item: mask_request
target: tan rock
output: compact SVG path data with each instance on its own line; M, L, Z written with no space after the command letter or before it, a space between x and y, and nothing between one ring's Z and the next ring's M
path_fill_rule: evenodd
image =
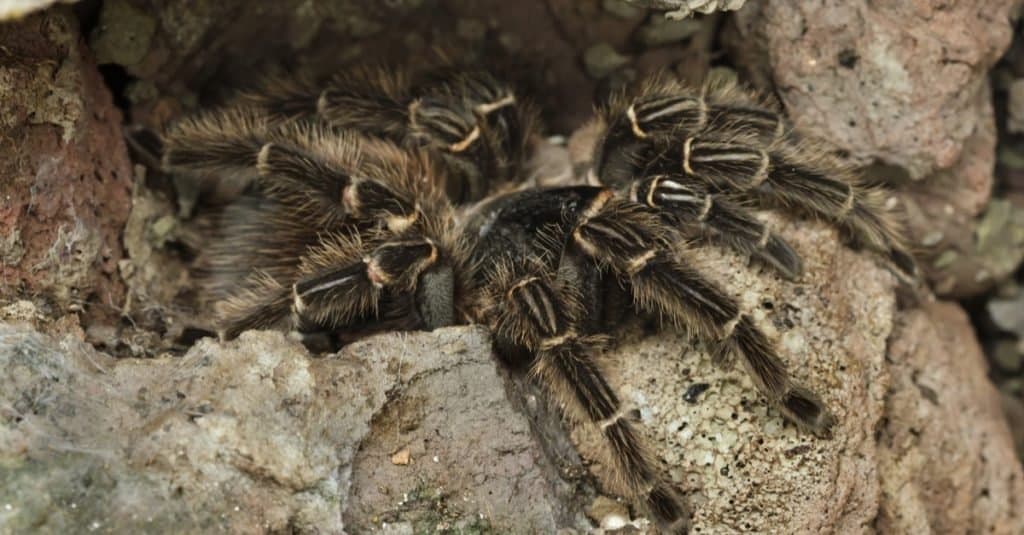
M983 533L1016 534L1024 532L1024 511L1020 506L1020 497L1024 495L1024 473L1014 451L1012 436L1003 414L1000 396L986 375L987 365L966 314L955 304L937 303L922 309L908 312L890 345L890 373L892 382L885 404L886 419L880 428L878 469L882 490L877 527L884 533Z
M622 396L639 408L651 442L675 481L690 492L695 509L694 532L854 533L873 520L877 510L879 488L874 430L882 418L888 375L884 352L893 321L892 277L877 266L870 255L856 254L837 244L834 231L811 223L788 223L779 228L805 258L805 275L798 284L785 283L775 276L756 272L734 257L709 250L706 256L712 272L743 304L775 342L795 378L821 394L838 419L832 440L822 440L796 430L766 403L740 365L731 371L716 368L703 348L693 346L683 334L667 332L658 336L630 337L609 356L618 372L614 382ZM700 395L684 395L706 386Z
M780 1L750 2L737 13L734 47L738 49L744 66L761 71L760 79L772 82L798 128L836 143L865 165L877 159L906 169L915 180L954 165L963 151L964 142L977 130L993 128L979 106L988 105L987 72L1010 43L1012 32L1009 14L1018 2L1014 0L956 2L926 1L870 2L866 0L843 2Z

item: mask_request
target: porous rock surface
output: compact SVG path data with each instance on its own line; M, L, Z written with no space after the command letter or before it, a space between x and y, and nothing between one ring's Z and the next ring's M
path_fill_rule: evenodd
M183 357L119 360L100 353L71 335L49 336L22 325L0 324L0 533L131 532L167 533L208 531L334 533L384 529L425 532L447 527L543 532L576 524L567 490L532 439L527 421L507 402L503 382L491 360L488 339L476 328L451 328L428 334L386 336L354 344L335 357L315 358L279 333L251 332L228 344L202 341Z
M838 419L833 438L825 441L797 431L763 401L743 369L717 370L706 352L689 344L683 335L631 336L608 357L618 372L613 383L627 400L639 408L651 443L677 483L690 492L695 508L695 532L860 533L876 529L884 533L1018 533L1024 530L1024 516L1018 500L1024 493L1024 479L997 393L985 375L985 362L965 314L957 305L937 302L897 315L891 293L892 278L867 255L854 253L836 243L834 232L802 222L800 234L789 224L784 233L807 259L807 273L799 284L782 283L776 277L754 276L740 263L708 260L720 280L727 284L775 341L795 378L820 393ZM576 433L585 450L595 452L592 433Z
M883 533L1024 533L1024 508L1020 507L1024 489L1024 474L1014 453L1012 434L1002 414L1001 399L986 374L988 368L968 317L958 305L940 302L907 312L890 344L890 387L885 403L886 420L878 438L882 497L876 528Z
M117 275L117 263L124 256L119 236L130 209L131 168L121 131L121 117L86 47L80 41L77 20L62 8L14 22L0 23L0 188L0 299L28 295L55 307L58 312L81 307L87 301L97 302L93 313L112 315L123 299L123 285Z
M1011 13L1017 6L1016 0L948 2L937 0L922 1L872 2L866 0L817 2L786 0L775 2L750 2L736 14L737 28L744 40L737 44L752 54L765 54L759 58L748 56L742 65L764 66L795 125L831 140L865 164L877 159L906 169L913 178L923 178L934 170L952 167L962 153L964 141L980 128L990 128L988 116L980 111L989 104L987 72L1009 44L1012 36Z
M892 277L869 256L854 253L836 243L834 231L802 222L799 235L791 224L784 233L806 260L806 272L800 283L790 284L768 274L758 275L742 263L708 254L709 272L726 285L774 341L796 380L820 393L839 421L830 440L818 439L785 423L778 411L768 406L738 362L734 370L717 369L704 349L690 345L682 334L669 333L656 337L632 337L612 355L620 374L614 382L626 398L637 406L659 456L665 460L674 479L690 492L696 509L694 532L854 533L871 523L879 506L878 450L873 433L883 416L889 374L885 360L886 340L893 326Z
M510 396L483 329L462 326L426 333L377 336L351 345L337 355L315 358L280 333L251 332L232 342L201 341L183 357L114 359L81 342L79 334L43 334L24 324L0 326L0 526L16 532L27 525L58 533L72 526L94 526L98 532L225 529L232 532L374 530L398 534L448 528L500 532L545 532L583 526L575 487L558 476L574 468L550 460L527 421L540 418L535 428L558 427L541 403L520 403ZM867 532L871 526L921 529L932 525L1013 534L1024 528L1017 500L1024 482L995 391L984 378L984 365L964 316L955 305L929 304L895 322L890 278L871 255L851 252L837 243L833 230L803 222L799 236L790 222L780 228L807 260L806 278L796 285L756 271L729 255L705 254L706 268L730 288L775 341L796 379L820 392L839 420L833 438L825 441L797 431L765 404L742 369L716 369L705 352L680 333L642 334L632 331L604 359L621 397L638 408L651 444L673 479L690 493L699 532ZM605 474L591 427L572 434L598 478ZM6 312L8 320L36 318L29 304Z
M885 2L814 2L787 0L778 2L749 3L735 15L726 39L738 64L755 84L780 98L797 131L827 140L860 165L873 165L873 178L898 186L907 186L901 198L910 215L908 232L912 248L919 254L923 270L938 295L959 299L979 295L1010 275L1024 258L1024 229L1011 218L986 221L985 209L993 191L996 133L988 71L1009 45L1020 2L1016 0L948 2L938 0ZM1012 221L993 230L990 223ZM991 242L1007 246L990 247Z

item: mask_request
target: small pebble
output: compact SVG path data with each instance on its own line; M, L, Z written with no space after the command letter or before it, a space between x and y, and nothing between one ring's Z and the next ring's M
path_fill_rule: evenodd
M934 231L925 235L921 241L921 244L926 247L932 247L938 244L942 241L944 237L944 233L940 231Z
M403 448L391 456L391 460L392 464L402 466L410 464L411 460L411 453L408 447Z
M696 404L701 394L707 390L711 385L707 383L696 383L689 386L683 395L684 402L685 401L692 404Z
M993 360L997 367L1008 373L1015 373L1021 370L1024 365L1024 354L1020 350L1019 344L1015 341L1011 340L1000 340L995 345L992 355Z
M605 78L613 72L629 63L630 58L617 52L609 43L600 43L592 46L584 52L584 65L589 76L596 79Z
M650 22L640 29L638 37L642 45L646 47L655 47L685 40L700 30L702 23L693 19L671 20L660 17L654 17Z

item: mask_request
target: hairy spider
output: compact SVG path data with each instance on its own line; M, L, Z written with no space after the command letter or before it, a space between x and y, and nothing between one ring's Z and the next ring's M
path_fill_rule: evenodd
M197 262L204 291L226 339L253 328L336 333L344 340L377 330L431 328L470 321L488 326L505 361L526 367L577 423L598 426L605 440L618 490L643 504L666 532L686 532L690 515L683 494L663 475L640 439L631 410L622 404L594 358L611 339L601 318L609 314L608 290L625 291L637 312L655 315L698 336L724 365L737 355L761 392L789 421L819 436L828 437L834 418L816 395L790 378L772 343L732 296L699 273L688 238L701 238L762 260L788 278L800 276L800 256L749 211L748 203L792 209L834 222L860 242L889 256L910 275L914 264L900 243L898 227L883 205L881 191L859 184L850 170L788 134L781 115L733 87L711 85L697 92L660 77L602 107L595 122L600 133L587 174L591 184L500 192L522 170L537 124L533 110L508 86L485 72L450 70L423 77L373 71L333 80L321 91L306 83L276 81L238 99L234 107L182 121L165 138L164 166L169 170L199 173L210 181L241 180L246 186L235 200L212 211L209 241Z

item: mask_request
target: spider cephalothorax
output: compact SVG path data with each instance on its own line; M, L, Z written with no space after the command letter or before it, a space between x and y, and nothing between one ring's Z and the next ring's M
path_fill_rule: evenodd
M700 273L689 238L699 238L759 258L792 279L801 276L800 255L749 211L751 201L795 210L835 222L860 242L885 253L910 273L914 263L901 247L897 227L880 202L881 192L858 184L845 166L810 152L806 144L791 140L781 116L732 88L709 88L698 93L660 78L602 108L587 185L499 192L524 166L535 122L527 105L507 85L480 71L450 71L417 79L375 71L375 75L340 78L323 90L277 82L274 90L241 98L239 107L182 122L166 137L164 163L169 170L198 172L211 179L246 176L244 194L213 215L212 235L196 267L224 337L254 327L344 333L343 339L374 330L424 328L469 321L488 326L504 359L527 368L578 423L597 426L605 439L616 489L643 504L667 531L685 532L690 520L685 498L646 452L628 407L621 403L595 358L613 337L602 318L616 315L605 298L608 290L618 288L634 311L659 317L669 326L688 329L709 346L723 365L737 356L763 394L789 421L821 437L828 436L834 419L815 393L791 380L773 344L732 296Z

